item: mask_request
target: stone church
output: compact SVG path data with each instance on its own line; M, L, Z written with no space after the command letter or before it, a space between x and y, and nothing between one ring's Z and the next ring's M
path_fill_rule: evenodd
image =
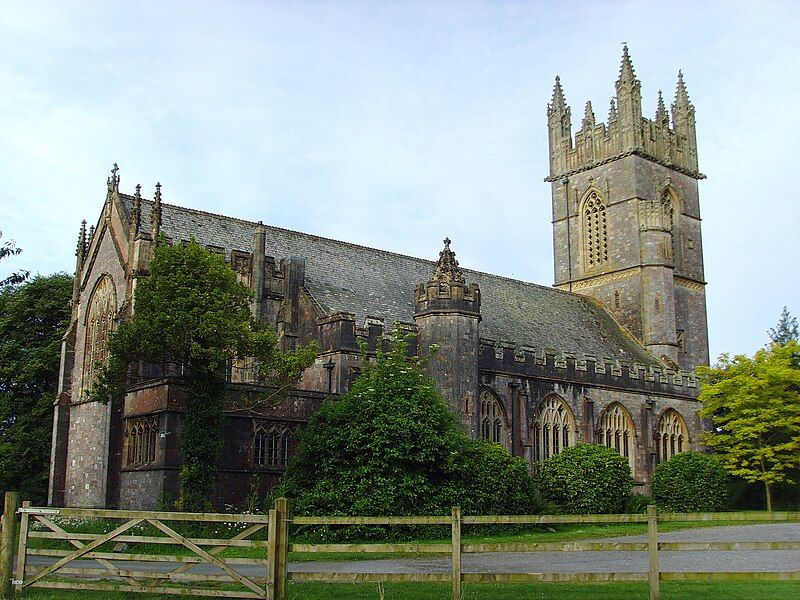
M115 324L131 315L137 279L146 275L155 239L163 233L172 244L195 238L213 252L221 253L254 294L253 314L275 326L284 349L315 340L321 352L291 397L275 405L237 409L235 399L263 393L242 365L232 365L228 393L231 400L214 499L215 508L240 504L255 475L263 493L277 483L297 448L298 433L325 397L345 393L361 370L360 340L373 352L385 334L398 326L416 334L416 352L440 346L427 368L470 436L490 439L528 462L533 473L539 462L578 442L604 443L628 459L639 491L647 490L655 464L697 446L701 428L694 367L709 363L699 203L695 116L681 73L669 114L659 93L654 119L643 118L641 90L626 47L606 123L597 122L590 102L574 137L570 110L558 77L547 109L556 285L549 287L462 268L446 238L437 262L163 203L159 184L153 200L121 192L116 165L107 183L107 196L96 226L79 234L71 325L63 341L59 395L54 412L49 502L54 505L150 508L177 494L181 459L178 447L184 392L179 374L161 365L147 365L122 402L91 402L86 394L107 354L106 341Z

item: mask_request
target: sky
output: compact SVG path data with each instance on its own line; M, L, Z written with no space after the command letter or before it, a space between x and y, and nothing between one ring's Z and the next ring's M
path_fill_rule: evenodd
M434 260L448 235L462 266L547 285L553 283L553 260L546 118L555 75L560 75L576 129L588 99L602 122L614 90L623 42L627 42L642 89L644 116L654 116L658 91L673 100L678 69L682 69L696 115L700 170L708 176L700 185L711 357L723 352L751 354L766 343L784 305L800 314L800 200L795 179L800 168L800 12L795 1L583 2L248 1L58 2L0 0L0 231L24 252L0 262L0 278L21 267L42 274L74 270L74 252L81 219L96 222L104 201L109 168L119 162L122 192L131 193L138 182L147 198L161 181L164 201Z

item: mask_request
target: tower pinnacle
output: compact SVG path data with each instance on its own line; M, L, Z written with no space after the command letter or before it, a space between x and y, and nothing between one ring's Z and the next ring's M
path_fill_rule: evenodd
M162 202L161 185L159 181L156 185L156 190L151 215L151 233L153 241L157 240L162 222Z
M631 61L627 44L623 45L623 53L617 85L624 84L632 84L636 81L635 72Z
M689 111L693 110L684 81L682 71L679 70L676 90L675 101L672 106L673 112L682 110Z
M582 122L582 130L593 129L595 125L595 117L592 106L591 101L587 101L585 107L585 111L584 116Z
M658 99L657 108L655 116L655 122L659 125L665 127L669 127L669 119L663 99L661 89L658 92Z

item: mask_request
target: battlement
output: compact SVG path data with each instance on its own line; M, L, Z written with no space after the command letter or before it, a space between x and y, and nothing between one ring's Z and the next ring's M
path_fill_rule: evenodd
M641 363L616 359L612 357L600 357L548 348L540 348L524 345L518 345L513 342L480 338L480 369L499 370L531 376L565 378L572 380L582 380L587 383L602 383L629 388L645 388L649 391L695 397L698 391L697 377L688 371L677 371L654 364L646 365Z
M580 129L572 136L571 108L567 105L560 78L556 77L552 101L547 105L550 159L550 174L545 181L557 181L572 174L631 155L641 156L697 179L706 178L698 169L694 108L689 99L682 75L679 71L675 99L668 114L660 91L653 120L642 117L641 98L641 84L635 77L632 63L625 46L619 76L616 85L616 96L612 98L607 123L597 122L590 101L586 105Z

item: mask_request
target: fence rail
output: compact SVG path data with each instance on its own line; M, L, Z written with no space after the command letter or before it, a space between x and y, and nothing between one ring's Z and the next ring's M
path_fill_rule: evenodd
M57 589L74 589L286 600L288 581L361 582L450 582L453 600L461 600L463 583L492 583L648 581L651 600L660 600L660 581L800 581L800 571L772 572L662 572L658 563L662 553L671 551L800 550L799 541L747 542L658 542L658 522L800 522L800 512L758 512L658 514L652 505L644 515L552 515L464 516L456 506L449 516L306 516L290 518L287 499L279 499L267 515L208 514L30 507L26 501L20 508L17 494L6 493L0 541L0 598L31 587ZM539 552L544 551L632 551L648 553L648 569L640 572L550 573L464 573L461 562L463 555L492 552ZM470 543L462 539L463 525L566 524L637 523L647 524L647 541L625 542L587 541ZM287 562L289 551L308 553L381 553L450 555L450 573L382 573L288 572ZM332 544L288 543L289 525L322 526L383 525L451 525L450 543L342 543ZM113 530L99 532L69 531L62 518L99 519L114 523ZM237 529L230 537L201 535L188 531L194 523L231 524ZM223 556L226 550L251 548L256 557ZM190 572L199 565L214 566L216 573ZM255 534L265 535L267 539L251 539ZM58 544L61 548L32 546Z

